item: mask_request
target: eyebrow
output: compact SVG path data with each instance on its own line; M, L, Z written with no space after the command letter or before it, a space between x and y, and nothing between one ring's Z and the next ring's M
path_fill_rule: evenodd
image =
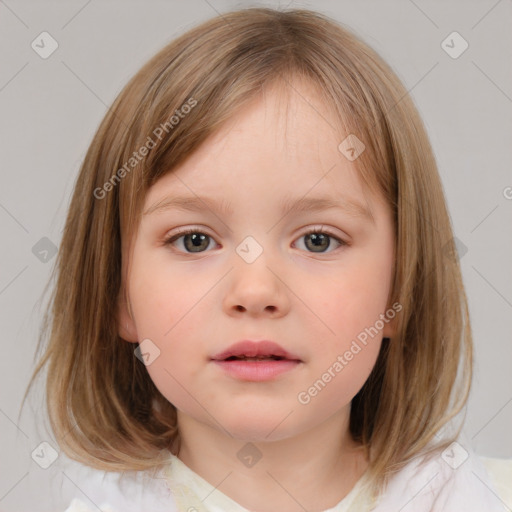
M354 200L346 198L341 198L337 199L329 197L304 197L298 198L285 198L280 205L282 215L295 214L303 212L312 212L333 209L338 209L353 217L358 217L374 223L374 218L369 208ZM232 216L234 212L229 202L224 200L218 201L207 197L193 196L168 196L149 207L142 215L147 216L152 214L165 212L174 209L184 211L197 212L207 209L228 216Z

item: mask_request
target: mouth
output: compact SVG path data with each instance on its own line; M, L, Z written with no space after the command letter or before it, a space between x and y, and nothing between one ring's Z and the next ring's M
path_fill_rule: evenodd
M224 361L248 361L246 362L253 361L267 361L272 360L276 361L285 360L289 360L286 358L282 357L273 355L253 357L245 356L246 355L242 356L231 356L223 360Z
M286 351L276 343L268 341L255 342L249 341L242 341L233 345L226 350L214 356L211 360L218 366L228 375L237 380L257 382L272 380L285 373L298 367L302 362L298 357Z
M237 360L255 361L264 360L287 360L301 362L299 357L287 351L275 342L265 340L260 341L243 340L232 345L225 350L213 356L212 360L216 361Z

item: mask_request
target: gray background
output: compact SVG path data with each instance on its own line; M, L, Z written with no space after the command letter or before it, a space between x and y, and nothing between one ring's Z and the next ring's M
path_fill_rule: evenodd
M44 440L58 447L43 425L44 413L41 407L41 385L19 418L21 400L33 367L38 327L42 315L41 296L55 259L50 252L44 262L40 250L50 247L45 236L57 247L79 164L105 111L130 77L162 46L195 24L230 9L257 5L304 7L316 9L348 25L387 60L410 91L424 119L435 150L460 251L462 269L469 300L476 347L475 375L464 432L478 453L490 456L512 457L512 335L512 229L512 175L511 171L512 43L510 0L452 1L401 0L389 1L243 2L222 0L158 1L68 1L64 2L0 0L0 108L1 171L0 214L2 245L0 273L0 303L3 356L0 360L0 510L63 510L76 487L63 454L45 471L30 456ZM43 30L49 32L60 46L48 59L42 59L30 46ZM458 31L470 46L461 56L453 60L440 45L451 32Z

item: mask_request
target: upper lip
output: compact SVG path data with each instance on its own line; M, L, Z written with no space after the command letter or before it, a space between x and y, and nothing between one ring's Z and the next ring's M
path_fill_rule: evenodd
M275 342L266 340L258 341L244 340L235 343L223 351L213 356L211 359L219 361L224 360L232 356L243 357L257 357L274 356L286 359L300 361L300 358L291 353L288 352Z

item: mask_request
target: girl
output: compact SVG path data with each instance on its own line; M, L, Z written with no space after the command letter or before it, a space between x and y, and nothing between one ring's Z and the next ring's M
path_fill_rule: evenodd
M375 52L333 21L312 11L254 8L225 14L194 28L164 48L141 69L120 94L103 121L87 153L75 187L56 267L58 278L52 302L48 347L36 372L47 365L47 399L52 426L65 453L88 466L107 471L80 477L74 482L81 494L66 510L147 511L358 511L503 510L501 501L482 464L449 423L466 403L471 381L472 343L467 306L444 198L432 151L417 111L397 77Z

